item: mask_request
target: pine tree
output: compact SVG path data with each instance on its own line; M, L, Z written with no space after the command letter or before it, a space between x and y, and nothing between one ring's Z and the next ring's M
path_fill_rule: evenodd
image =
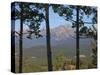
M16 3L12 3L12 12L11 10L12 14L11 19L15 21L18 20L20 20L20 32L17 32L20 38L19 39L19 73L22 73L23 69L22 71L23 63L23 34L24 36L23 30L23 26L24 24L28 26L29 27L29 31L26 33L30 35L26 38L30 38L29 39L31 38L31 34L34 34L36 37L37 38L41 37L40 30L40 24L43 20L44 18L43 13L39 13L38 11L40 10L34 10L33 12L32 8L29 7L34 4L29 3L19 2L14 2ZM12 63L14 63L12 66L14 66L15 69L15 52L14 50L12 53L12 58L13 56L12 60L13 59ZM16 32L17 31L12 31L13 35L12 33L12 37ZM14 70L13 72L15 72ZM19 7L16 7L17 6ZM40 18L37 18L38 17Z
M76 69L79 69L80 67L79 63L80 65L80 60L79 55L80 57L79 43L79 39L82 38L87 38L88 36L88 27L84 25L87 24L91 24L89 25L94 24L98 23L97 22L97 8L96 7L82 6L74 6L68 5L70 6L66 5L56 5L56 7L54 6L53 8L55 13L57 13L61 16L66 20L72 22L72 28L76 28ZM92 22L90 22L84 21L84 17L85 19L84 15L85 16L90 17ZM90 16L93 15L92 17Z

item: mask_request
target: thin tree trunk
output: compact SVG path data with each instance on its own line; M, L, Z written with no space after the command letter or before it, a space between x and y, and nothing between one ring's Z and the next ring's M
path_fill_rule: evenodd
M49 20L49 5L46 5L46 36L47 48L47 54L48 66L48 71L52 71L53 70L52 65L52 59L51 46L50 37L50 33Z
M11 72L15 73L15 35L14 34L16 33L12 33L15 31L11 31Z
M15 73L16 72L15 69L15 20L11 20L11 72ZM12 18L14 14L15 17L15 9L14 12L12 14L11 12L11 16ZM12 2L11 7L11 11L14 4ZM15 6L13 7L15 8Z
M79 6L77 6L76 11L76 17L77 15L76 20L76 26L77 24L76 29L76 69L79 69L80 63L80 57L79 44Z
M19 55L19 73L22 73L23 60L23 15L22 17L23 13L22 14L23 10L23 6L22 8L23 5L21 3L21 14L20 27L20 32L19 45L20 48L18 49L20 50Z

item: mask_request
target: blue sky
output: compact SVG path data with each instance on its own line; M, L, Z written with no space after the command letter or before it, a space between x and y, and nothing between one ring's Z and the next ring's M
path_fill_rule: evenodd
M52 28L56 27L60 25L71 24L71 23L65 20L64 19L64 18L59 16L58 14L53 12L52 8L50 6L49 13L49 18L50 28ZM20 29L19 28L20 24L19 26L20 22L21 21L17 20L15 22L16 25L16 29ZM45 22L44 20L41 24L41 28L45 28ZM24 26L26 27L25 24Z
M49 18L50 28L58 27L60 25L71 25L71 22L66 21L63 17L61 17L56 13L53 12L52 7L50 7L49 10ZM16 26L15 24L16 30L19 29L20 24L19 26L20 22L21 21L17 20L15 22ZM84 17L84 21L88 22L86 21L91 22L90 18L87 18L85 15ZM45 21L41 23L41 28L45 28ZM26 24L25 26L24 24L24 28L27 28ZM74 11L74 13L75 13L75 12Z
M56 27L60 25L68 24L71 23L65 20L64 19L64 18L59 16L58 14L53 12L52 8L50 6L50 11L49 9L50 13L50 16L49 14L50 20L51 29L52 27Z

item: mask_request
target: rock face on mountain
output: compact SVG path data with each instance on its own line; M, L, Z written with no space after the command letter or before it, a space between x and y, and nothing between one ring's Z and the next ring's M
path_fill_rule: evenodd
M69 38L71 38L70 35L72 35L73 37L74 33L73 30L70 28L66 26L60 26L56 28L51 30L51 36L55 38L55 40L59 40L57 41Z
M61 25L55 28L51 29L50 28L51 38L52 39L59 41L62 40L69 38L71 38L71 36L75 36L74 30L70 27L63 25ZM45 30L40 33L44 36L46 36L46 31Z

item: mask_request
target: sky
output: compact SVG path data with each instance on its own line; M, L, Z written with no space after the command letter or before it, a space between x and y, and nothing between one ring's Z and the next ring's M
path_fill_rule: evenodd
M49 18L50 28L59 27L57 26L64 25L70 25L71 27L71 22L66 21L63 17L61 17L56 13L53 12L52 7L50 7L49 10ZM15 29L18 30L20 26L20 22L21 21L17 20L15 22ZM42 29L45 28L45 22L44 20L41 24L40 28ZM88 22L86 21L91 22L91 20L85 16L84 17L84 21L85 21ZM24 25L24 29L28 28L26 27L28 26ZM74 13L75 13L75 12L74 11ZM88 25L87 24L87 26L88 26Z
M65 20L64 19L64 18L59 16L58 14L53 12L52 8L50 6L49 13L49 18L50 28L59 27L57 26L62 25L69 24L67 25L71 24L71 23ZM17 30L18 28L19 30L20 23L19 19L18 21L17 19L15 22L16 26L15 24ZM41 28L45 28L45 22L44 20L41 24ZM26 27L25 24L24 26Z

